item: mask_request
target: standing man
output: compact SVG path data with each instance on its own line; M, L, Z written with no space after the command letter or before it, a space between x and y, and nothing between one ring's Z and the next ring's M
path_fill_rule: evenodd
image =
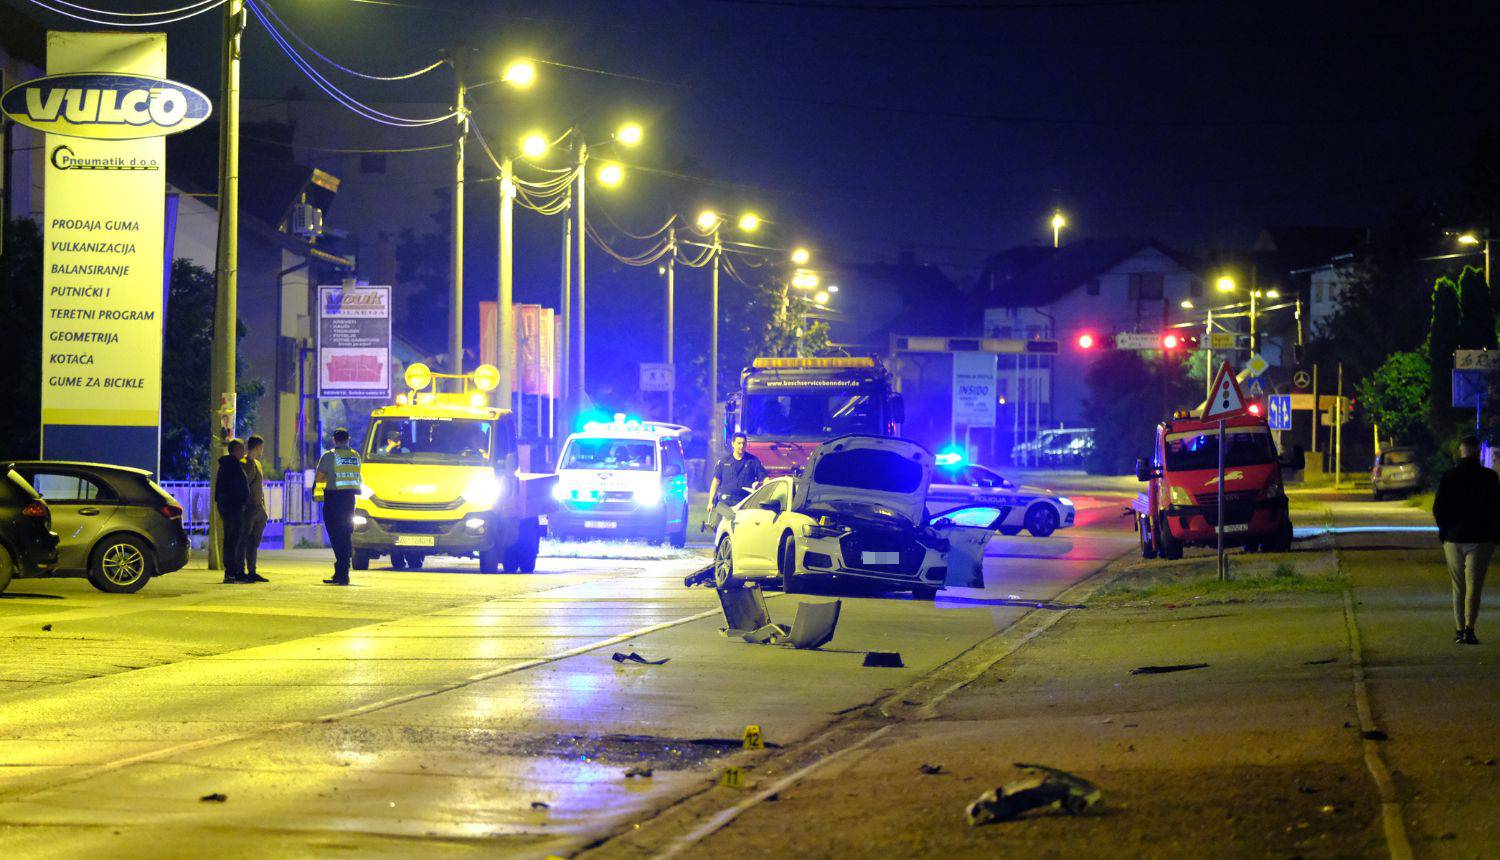
M245 444L238 439L231 439L227 446L227 453L219 459L214 492L214 501L220 520L220 551L224 572L223 584L235 584L253 582L244 575L243 537L245 510L249 494L249 489L241 459L245 451Z
M252 582L268 582L257 571L257 554L268 520L268 513L265 495L264 474L260 459L263 452L264 438L253 434L247 441L243 469L248 487L248 496L244 515L243 538L243 553L245 561L244 578Z
M361 486L361 459L349 445L349 431L339 427L332 434L333 448L322 455L316 467L314 495L323 502L322 515L329 542L335 554L335 568L333 578L323 580L325 584L344 586L350 585L349 575L352 553L353 516L356 497Z
M730 454L722 458L716 465L710 487L707 509L708 515L708 527L716 529L722 518L730 514L732 506L743 499L766 478L766 471L757 457L746 452L747 436L742 432L736 432L732 437Z
M1452 581L1452 597L1456 631L1454 641L1460 644L1479 644L1474 629L1487 567L1500 535L1500 475L1482 465L1478 458L1481 443L1475 436L1466 436L1459 444L1459 463L1442 477L1434 502L1433 511Z

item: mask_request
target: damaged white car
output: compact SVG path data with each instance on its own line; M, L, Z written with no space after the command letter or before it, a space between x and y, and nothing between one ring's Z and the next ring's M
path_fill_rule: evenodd
M720 588L756 581L779 580L785 592L797 592L808 578L832 576L870 581L930 600L946 584L969 586L981 584L982 553L1004 513L997 506L969 505L930 516L925 504L933 466L933 455L915 442L889 437L845 435L823 443L812 453L801 475L771 479L746 498L717 527L713 579Z

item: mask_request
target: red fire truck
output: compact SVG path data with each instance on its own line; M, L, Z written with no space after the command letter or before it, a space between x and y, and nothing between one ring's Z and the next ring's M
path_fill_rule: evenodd
M904 416L901 395L895 392L893 376L872 356L811 358L759 357L742 373L739 390L726 402L725 441L735 432L743 432L748 436L747 450L757 456L771 476L790 474L805 464L812 449L825 440L850 433L894 436Z

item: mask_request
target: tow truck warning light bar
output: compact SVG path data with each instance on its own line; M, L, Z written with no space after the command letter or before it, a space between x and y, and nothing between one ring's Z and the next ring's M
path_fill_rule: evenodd
M400 405L419 404L443 404L481 407L485 405L487 393L497 387L499 382L499 370L490 364L481 365L472 372L465 374L435 373L425 364L418 362L408 366L402 376L410 392L397 395L396 402ZM464 381L460 392L439 392L437 382L442 379L456 379ZM432 391L425 390L432 385ZM470 392L471 385L475 390Z
M762 357L754 359L752 365L755 369L819 369L842 368L860 368L873 369L876 365L875 358L868 356L846 357L809 358L791 357Z

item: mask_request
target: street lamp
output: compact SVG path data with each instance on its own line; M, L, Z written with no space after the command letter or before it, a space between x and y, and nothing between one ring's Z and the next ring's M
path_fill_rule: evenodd
M616 187L622 183L624 176L623 168L619 164L611 162L607 162L600 167L597 173L597 179L604 185L608 187Z
M523 58L519 58L507 64L500 80L518 89L527 89L535 83L537 76L535 64L531 60Z
M1195 306L1191 299L1183 299L1180 303L1180 307L1185 310L1192 310Z
M1061 210L1055 210L1053 214L1050 222L1053 232L1053 245L1054 249L1060 247L1060 233L1067 225L1067 220Z
M739 220L738 225L740 229L746 232L755 232L759 227L762 221L760 217L754 213L745 213Z
M1236 287L1234 279L1230 276L1226 274L1219 277L1216 282L1216 289L1222 292L1232 292Z
M550 147L550 142L546 136L539 132L532 132L524 137L521 142L521 152L527 158L533 160L539 159L545 155Z
M1471 231L1466 231L1455 236L1459 244L1470 246L1483 246L1484 268L1484 277L1487 288L1491 285L1491 259L1490 250L1491 234L1486 230L1482 235Z
M638 123L628 122L619 127L614 136L615 140L625 146L634 147L640 144L643 138L643 129Z
M790 258L792 263L799 266L808 264L810 257L810 253L806 248L798 247L792 251Z

